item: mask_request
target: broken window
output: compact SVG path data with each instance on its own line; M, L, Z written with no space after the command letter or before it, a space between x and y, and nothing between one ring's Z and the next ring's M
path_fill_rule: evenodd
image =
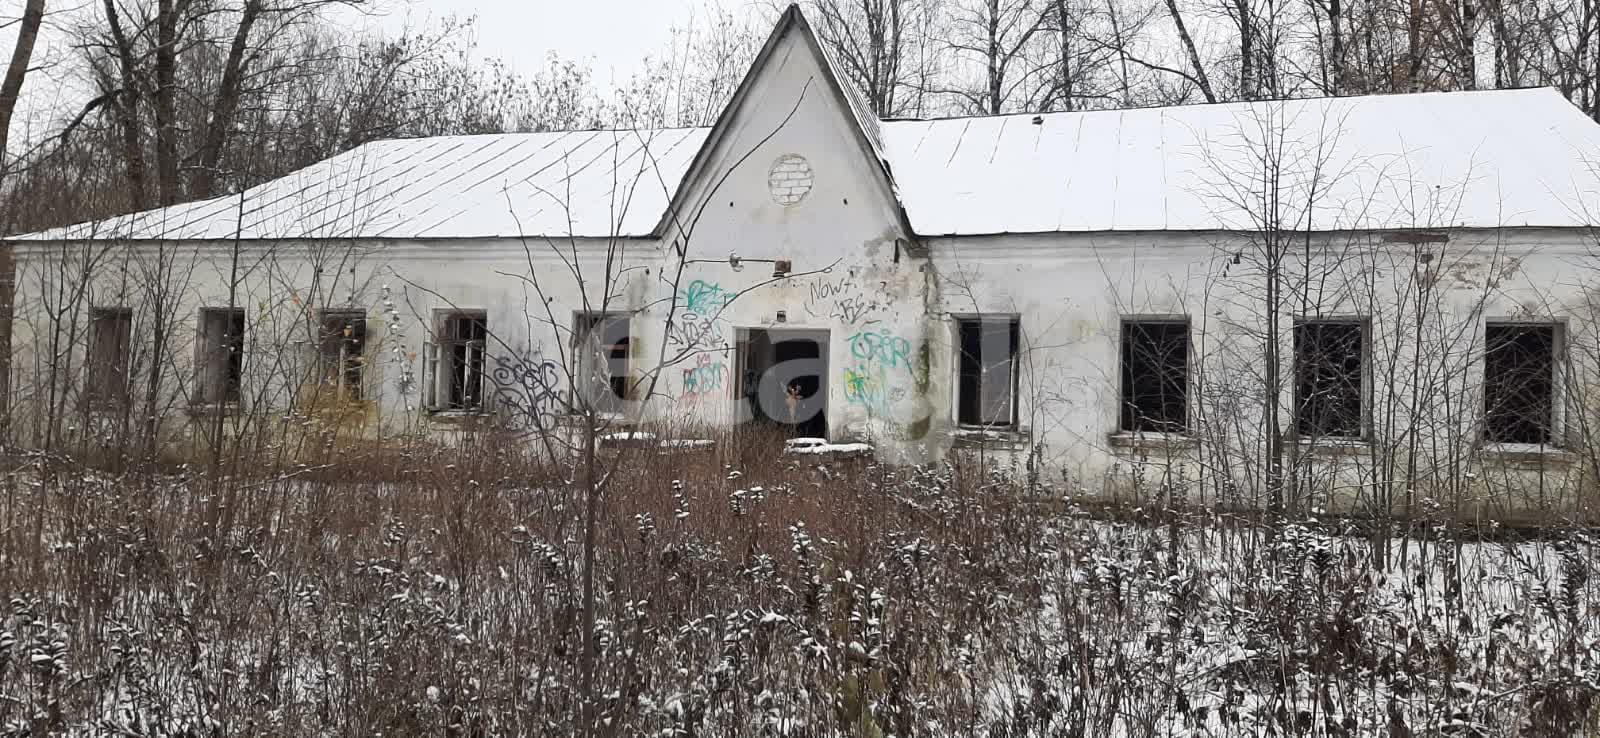
M1014 425L1016 421L1016 358L1019 346L1020 328L1019 320L1014 317L975 317L958 319L958 423L965 425L1000 426Z
M1485 336L1484 385L1485 410L1484 435L1486 441L1494 443L1550 444L1554 437L1555 384L1557 327L1553 325L1487 324Z
M336 392L339 398L353 400L364 398L364 377L367 328L365 315L359 312L347 311L324 311L320 314L319 329L319 378L322 383Z
M479 311L440 312L437 317L434 342L426 347L424 389L424 405L437 411L474 411L482 409L487 332L486 313Z
M1332 321L1318 320L1299 323L1294 326L1295 393L1296 429L1302 438L1362 438L1364 430L1364 381L1365 323L1358 321Z
M91 405L119 406L127 400L132 318L131 310L124 308L95 308L90 311L89 342L87 360L86 398Z
M1121 342L1121 398L1120 429L1129 432L1151 432L1178 433L1187 430L1188 408L1187 404L1188 386L1189 325L1186 319L1173 320L1132 320L1123 322Z
M617 412L628 395L630 377L629 356L631 325L629 317L625 315L594 313L584 313L577 316L575 330L576 377L582 392L581 398L598 412Z
M239 403L241 395L245 341L245 312L237 308L206 308L201 311L201 330L198 354L197 401L203 404Z

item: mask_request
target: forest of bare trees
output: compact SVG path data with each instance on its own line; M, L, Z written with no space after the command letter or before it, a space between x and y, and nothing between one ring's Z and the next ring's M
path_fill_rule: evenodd
M1573 341L1563 362L1530 372L1521 353L1554 359L1555 326L1507 323L1476 333L1515 243L1439 232L1398 243L1308 236L1302 225L1320 201L1276 198L1300 173L1322 183L1340 174L1280 143L1230 159L1222 136L1203 154L1217 182L1209 201L1252 215L1233 240L1194 246L1217 269L1182 297L1186 313L1124 326L1119 429L1155 434L1188 429L1203 445L1155 446L1096 481L989 463L984 446L939 466L895 468L854 456L823 464L788 456L780 434L706 433L680 449L614 423L613 402L657 396L658 380L707 352L701 338L669 344L688 307L687 264L704 264L694 228L724 179L695 207L666 211L679 237L654 278L625 260L632 240L523 239L509 277L531 298L522 317L550 337L551 362L535 362L488 328L486 312L452 303L418 357L404 334L430 320L406 298L428 288L397 271L357 278L371 245L325 239L281 260L275 244L151 244L139 255L110 238L36 266L20 308L45 326L16 375L45 413L0 412L0 429L38 428L39 448L0 453L0 735L80 734L909 736L1587 736L1600 734L1600 562L1592 533L1547 529L1534 541L1466 525L1469 499L1535 479L1541 504L1600 477L1596 403L1563 388L1569 458L1476 464L1462 385L1487 385L1487 404L1554 407L1555 381L1578 388L1600 367L1600 346ZM589 61L552 55L532 72L480 54L470 19L384 36L352 33L341 20L378 0L46 0L0 0L6 71L0 86L0 235L142 209L226 196L377 139L504 132L710 125L733 94L783 0L715 7L678 29L626 80L602 83ZM1550 85L1600 120L1600 0L804 0L831 61L881 118L1091 110L1278 98ZM458 446L409 437L387 446L355 438L367 357L410 404L482 406L490 372L505 428L439 415ZM642 334L617 328L617 296L653 278L665 286L655 351L630 383L606 365ZM1005 318L1006 372L1021 372L1036 430L1060 384L1029 327ZM63 114L18 136L10 123L44 81L73 80ZM715 292L710 319L747 291L839 266L783 262L741 291ZM195 455L160 457L156 424L185 417ZM1484 437L1544 444L1554 432L1513 414ZM1338 484L1375 515L1370 519L1322 515ZM189 312L184 300L207 269L227 297ZM79 297L106 273L124 307L93 309ZM937 275L982 314L973 283L953 259ZM1085 484L1124 482L1134 505L1091 502ZM88 366L71 347L104 343L122 360ZM65 52L38 60L40 29L65 34ZM1479 342L1510 381L1473 374ZM0 248L0 301L14 294L10 255ZM1596 313L1589 305L1543 305L1540 314ZM545 425L551 401L566 404L567 426ZM0 321L0 361L10 362L9 324ZM1257 139L1269 142L1283 121L1263 118ZM1453 296L1435 291L1441 274L1457 275ZM1461 321L1435 320L1454 296ZM284 412L222 413L232 403ZM1455 222L1448 207L1417 222ZM1118 314L1156 316L1143 302Z
M7 145L4 230L13 232L223 194L379 138L531 130L708 125L731 94L782 1L714 5L671 33L665 48L636 52L647 58L632 77L609 85L595 80L588 61L550 56L544 69L519 72L477 51L470 19L382 36L348 31L349 12L380 12L388 6L365 0L117 0L58 7L43 0L12 1L0 14L14 50L0 94L0 130L27 91L25 73L41 21L65 38L66 51L52 59L49 80L69 80L79 92L55 119ZM1591 116L1600 116L1600 11L1591 0L930 0L807 0L806 5L836 65L883 118L1095 109L1291 97L1554 85Z

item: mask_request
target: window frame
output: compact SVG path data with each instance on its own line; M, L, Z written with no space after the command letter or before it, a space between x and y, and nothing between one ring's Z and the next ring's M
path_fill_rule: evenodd
M227 408L241 405L244 397L245 363L248 350L248 336L250 329L246 312L243 307L235 306L199 307L197 319L198 323L195 368L196 381L192 404L201 407ZM214 316L225 316L230 324L223 328L221 335L226 344L216 347L209 346L209 325ZM211 363L219 358L227 362L221 382L214 381L215 369ZM235 318L240 329L235 341L227 340L233 335L227 332ZM237 376L235 376L234 357L237 357Z
M1502 318L1490 317L1483 321L1480 332L1485 344L1479 349L1477 358L1482 396L1478 405L1477 437L1482 447L1493 450L1515 451L1565 448L1567 380L1565 371L1569 330L1567 320L1563 318ZM1494 328L1525 329L1548 329L1550 333L1550 377L1548 405L1548 428L1546 441L1538 442L1491 439L1489 424L1489 379L1488 375L1489 331Z
M957 428L980 430L1014 430L1020 427L1020 365L1023 353L1021 323L1021 315L1017 313L950 313L953 349L953 419ZM966 410L965 397L966 372L965 328L969 324L979 326L981 343L981 326L987 321L1004 321L1009 327L1008 333L1011 344L1009 376L1006 381L1009 400L1009 419L997 422L985 422L963 418ZM978 358L971 359L979 364L978 395L982 397L982 377L985 369Z
M133 335L133 309L126 306L91 306L89 310L89 327L85 357L83 396L85 404L91 409L119 409L127 406L131 398L132 339ZM99 365L97 349L100 342L100 319L104 317L115 317L121 329L121 339L117 346L117 355L113 356L109 368ZM110 392L103 392L106 388L99 386L100 371L109 371L112 375L120 378Z
M358 402L367 400L367 355L370 327L366 312L357 308L321 308L316 313L315 330L316 334L315 359L317 371L316 380L319 388L330 388L328 343L336 339L340 344L340 356L332 361L336 367L331 388L335 391L337 399ZM328 331L330 320L359 321L361 328L359 340L360 351L353 355L344 354L345 344L353 342L349 337L337 336Z
M600 415L619 413L633 395L633 313L629 311L601 310L574 310L573 314L571 343L572 377L581 390L574 393L570 410L575 412L579 409L580 393L582 402L589 403ZM594 333L596 327L620 322L624 328L625 347L620 358L615 355L617 344L595 346L606 354L602 360L605 365L607 390L599 397L589 396L600 386L589 377L585 359L587 352L583 345ZM620 374L614 369L617 361L622 361L622 370Z
M1370 316L1344 315L1300 316L1295 318L1291 327L1290 378L1291 428L1296 439L1309 443L1352 444L1370 442L1372 435L1372 405L1374 396L1372 376L1372 322ZM1357 425L1358 429L1356 435L1328 434L1306 435L1301 426L1303 411L1301 393L1300 332L1302 328L1314 325L1343 325L1356 327L1360 344L1360 372L1358 394L1359 401Z
M429 413L446 416L486 414L490 412L487 348L491 333L488 328L488 311L480 308L451 308L435 308L424 349L422 373L423 400L422 406ZM454 355L452 350L450 371L444 371L446 348L463 347L462 373L462 402L457 406L453 401ZM453 338L448 335L453 320L477 321L482 327L482 338ZM467 402L469 383L474 380L476 384L475 402ZM473 374L474 364L478 371Z
M1192 319L1188 314L1137 314L1120 316L1117 336L1114 346L1117 368L1117 389L1114 421L1116 429L1115 435L1128 436L1187 437L1193 433L1193 409L1194 327ZM1182 325L1184 337L1184 352L1182 410L1181 427L1161 429L1143 429L1132 427L1126 421L1130 395L1128 361L1130 329L1142 325Z

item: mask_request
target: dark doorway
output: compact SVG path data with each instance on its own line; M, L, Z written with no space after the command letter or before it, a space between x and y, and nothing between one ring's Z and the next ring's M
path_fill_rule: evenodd
M739 348L741 394L751 418L757 422L782 425L795 436L827 437L827 331L789 329L749 329L741 331Z

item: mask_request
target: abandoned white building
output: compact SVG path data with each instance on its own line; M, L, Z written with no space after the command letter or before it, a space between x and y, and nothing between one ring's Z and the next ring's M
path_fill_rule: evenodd
M443 432L485 415L532 428L557 426L581 400L629 422L689 435L765 417L802 422L804 434L870 442L886 459L925 461L969 445L1094 491L1124 492L1157 463L1165 478L1199 479L1198 503L1284 490L1309 504L1359 508L1424 504L1593 510L1600 464L1593 441L1600 356L1594 333L1600 129L1552 89L1439 93L933 120L877 120L840 77L799 10L788 10L712 128L486 135L377 142L235 195L13 238L19 265L15 347L17 429L36 442L144 422L174 442L206 433L218 414L262 423L336 422L367 436Z

